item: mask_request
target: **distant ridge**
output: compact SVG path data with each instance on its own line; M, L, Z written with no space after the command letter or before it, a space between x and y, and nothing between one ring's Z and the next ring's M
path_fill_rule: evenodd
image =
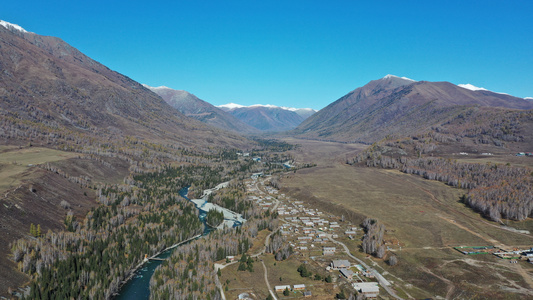
M380 140L387 136L405 136L426 130L460 114L466 107L480 107L510 109L533 109L533 102L528 100L490 91L470 85L457 85L447 82L414 81L408 78L388 75L380 79L371 81L364 86L356 89L321 110L300 124L292 133L300 137L333 140L348 142L358 141L370 143Z
M158 95L170 105L178 110L187 116L221 129L241 133L257 133L258 130L250 126L228 113L216 107L188 92L183 90L175 90L164 86L156 87L151 87L147 85L142 85Z
M280 107L273 105L266 105L258 104L249 106L245 106L233 103L225 104L217 107L231 114L242 121L251 126L262 131L277 132L289 130L293 129L297 126L304 120L315 113L315 110L308 108L300 108Z

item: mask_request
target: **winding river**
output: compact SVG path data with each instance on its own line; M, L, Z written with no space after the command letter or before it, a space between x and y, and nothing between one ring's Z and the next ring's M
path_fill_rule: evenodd
M150 295L150 280L156 269L164 261L160 260L150 260L141 266L142 267L136 271L131 279L121 287L118 295L113 299L117 300L144 299L149 299ZM202 237L208 234L214 229L206 225L205 221L206 213L201 207L205 205L198 205L198 200L192 200L187 197L189 187L180 190L180 195L186 199L194 203L197 207L199 211L199 218L204 225L204 231ZM178 246L162 252L154 258L163 259L163 260L169 258L174 250L180 246ZM220 187L221 185L214 189L204 191L204 196L202 199L204 204L207 203L207 198L210 192ZM239 221L234 221L234 227L239 226L243 223ZM216 209L222 209L218 205Z

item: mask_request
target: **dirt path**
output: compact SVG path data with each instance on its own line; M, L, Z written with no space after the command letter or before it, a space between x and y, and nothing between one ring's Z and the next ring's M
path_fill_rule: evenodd
M489 237L485 237L485 236L474 231L460 224L455 221L445 217L441 215L436 215L440 218L474 235L484 240L490 244L493 245L497 246L501 248L504 247L504 248L507 246L496 240Z
M452 296L455 291L455 285L449 280L442 276L436 274L432 272L432 271L425 267L420 267L421 270L437 278L438 278L447 284L448 288L447 287L447 292L445 298L446 299L451 299Z
M516 270L524 279L531 289L533 289L533 280L530 274L519 265L521 264L512 264L515 266L513 266Z
M267 269L263 261L261 259L261 262L263 266L264 272L264 276L265 282L270 293L274 300L277 300L276 296L272 289L271 288L270 284L268 280L268 276Z

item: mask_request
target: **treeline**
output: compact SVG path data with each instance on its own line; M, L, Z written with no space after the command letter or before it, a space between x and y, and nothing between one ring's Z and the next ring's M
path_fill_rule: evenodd
M131 172L140 173L154 171L170 162L179 163L188 163L198 165L208 165L214 162L220 162L229 158L228 154L235 151L230 149L222 150L211 147L196 149L190 148L176 142L166 144L155 143L129 136L118 136L113 132L107 129L93 127L89 129L80 131L66 128L55 122L41 116L34 120L23 120L15 113L0 113L0 137L5 139L8 144L11 140L18 145L22 141L27 141L29 145L39 145L63 151L69 151L88 155L92 157L104 157L119 158L129 163Z
M274 254L277 261L287 260L294 252L292 247L287 243L287 239L280 233L282 232L278 230L271 234L269 242L265 252Z
M247 199L246 193L246 189L245 185L242 180L234 180L230 181L227 187L214 192L208 197L209 201L220 206L241 214L242 214L245 219L247 219L253 216L260 215L262 211L261 207L255 206L253 202Z
M205 221L208 226L215 228L221 224L224 220L224 213L217 210L216 209L212 209L206 213L206 216Z
M374 255L379 258L383 258L385 254L386 250L384 245L383 238L385 230L385 226L379 223L376 219L367 218L363 221L362 225L365 231L363 238L361 247L363 252L365 253Z
M459 162L449 159L428 157L415 159L404 157L395 158L376 152L368 151L362 156L355 160L355 162L364 162L367 166L398 169L405 173L418 175L430 180L436 180L458 188L468 189L466 195L462 197L463 202L477 211L494 221L501 221L501 219L524 220L533 215L533 173L529 168L489 163L484 164Z
M251 242L257 235L260 230L276 227L277 221L264 214L252 218L240 227L214 231L203 238L193 241L187 245L181 246L175 250L170 258L157 268L150 282L150 299L221 299L219 290L223 285L218 281L217 272L214 268L214 262L222 260L229 256L236 256L241 255L246 258L244 265L245 270L253 270L253 261L244 254L253 246Z
M192 167L174 168L168 167L157 173L149 173L133 177L135 186L123 185L105 185L99 187L97 194L102 205L91 210L83 221L65 220L71 232L54 233L49 231L39 239L22 239L12 244L13 258L18 264L20 270L32 276L31 290L26 299L108 299L117 292L120 284L143 259L145 255L152 256L167 247L188 239L203 232L203 226L198 217L198 212L194 205L179 195L180 190L212 170L208 167L188 173Z
M264 150L274 152L283 152L291 150L292 150L296 147L293 145L282 141L271 139L261 139L257 138L253 140L256 141Z
M197 300L195 299L218 300L222 299L219 291L217 287L217 277L213 262L210 258L210 252L198 243L194 242L193 243L181 246L176 249L171 257L164 262L154 273L150 282L150 299L159 299L163 300L170 299Z

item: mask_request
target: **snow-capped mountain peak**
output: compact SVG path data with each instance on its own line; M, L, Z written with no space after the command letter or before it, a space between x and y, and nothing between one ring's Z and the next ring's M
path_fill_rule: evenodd
M533 97L526 97L523 99L528 100L533 100Z
M20 26L15 24L10 23L2 20L0 20L0 25L6 28L12 30L10 29L14 29L16 30L24 33L28 33L28 31L27 31Z
M280 107L280 108L291 111L302 111L317 112L314 109L310 108L300 108L284 107Z
M416 82L415 80L405 77L401 77L389 74L385 76L384 75L383 79L395 78L399 78L410 81L415 82Z
M245 107L245 106L234 103L230 103L226 104L217 106L219 108L225 108L229 110L237 108Z
M279 106L268 104L265 105L261 104L257 104L246 106L233 103L227 103L229 104L219 105L216 107L221 108L229 110L246 107L252 108L259 107L270 108L275 109L279 108L280 109L296 112L306 111L309 112L316 112L316 110L309 108L295 108L289 107Z
M469 84L458 84L458 86L469 90L476 91L480 90L487 91L489 90L486 89L481 87L477 87L473 85L468 83Z
M155 89L170 89L170 88L165 86L153 87L150 86L145 84L141 84L145 87L152 90Z
M459 87L467 89L473 91L486 91L498 94L507 95L508 95L507 93L503 93L491 91L482 87L477 87L471 84L458 84Z

